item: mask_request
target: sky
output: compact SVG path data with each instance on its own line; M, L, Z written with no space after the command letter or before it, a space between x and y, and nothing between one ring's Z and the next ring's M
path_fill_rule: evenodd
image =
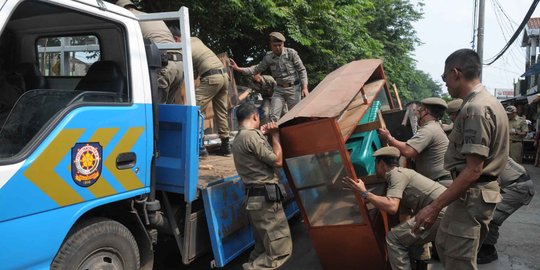
M430 0L424 0L424 18L413 24L417 32L417 36L423 44L417 46L414 57L417 62L417 68L426 72L436 81L440 82L443 86L443 91L448 92L441 78L446 57L456 50L463 48L470 48L473 35L473 20L474 0L454 0L450 1ZM485 0L484 59L492 58L503 48L525 16L531 4L532 0ZM523 34L521 33L515 42L500 59L490 66L484 66L483 75L483 84L493 93L494 88L513 89L513 84L525 71L525 48L520 47ZM539 4L532 17L540 17L540 4ZM508 20L498 7L494 9L497 2L507 15ZM415 4L419 1L411 1Z

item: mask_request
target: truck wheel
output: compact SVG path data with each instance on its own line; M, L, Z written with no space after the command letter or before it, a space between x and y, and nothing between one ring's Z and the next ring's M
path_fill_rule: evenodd
M123 270L139 269L140 263L139 252L136 241L131 233L125 226L118 222L109 219L101 218L96 218L85 221L73 228L67 239L62 245L51 265L51 269L80 270L96 270L100 269Z

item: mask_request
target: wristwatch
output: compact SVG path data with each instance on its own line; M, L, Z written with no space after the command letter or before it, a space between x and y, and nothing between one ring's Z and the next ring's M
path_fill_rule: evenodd
M365 200L369 199L368 198L368 193L370 192L366 190L366 191L360 193L361 197Z

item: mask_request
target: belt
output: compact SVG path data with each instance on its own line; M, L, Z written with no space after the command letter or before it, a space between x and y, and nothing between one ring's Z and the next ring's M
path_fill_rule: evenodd
M474 182L478 183L482 183L495 181L499 178L498 177L489 175L482 175ZM454 179L461 173L456 170L452 170L451 173L453 179Z
M286 88L290 87L294 85L297 85L301 82L298 80L297 80L292 83L290 83L276 84L281 87Z
M222 69L213 69L209 70L201 74L200 77L203 78L209 76L218 74L222 74L227 73Z
M246 193L249 197L260 196L266 196L266 191L265 187L253 187L249 188L246 188Z
M168 53L164 56L166 56L167 60L172 61L177 61L175 62L182 61L182 54L180 53Z
M523 141L521 140L511 140L512 143L520 143Z

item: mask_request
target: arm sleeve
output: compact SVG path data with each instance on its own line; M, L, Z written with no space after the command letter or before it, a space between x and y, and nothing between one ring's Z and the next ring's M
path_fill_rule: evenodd
M431 143L431 135L430 137L431 132L426 128L422 128L418 130L418 131L413 137L406 142L406 144L413 148L418 154L422 153L425 148Z
M302 83L302 85L307 85L308 83L307 72L305 67L297 52L293 50L292 52L291 50L293 64L295 68L299 75L299 77Z
M255 157L263 162L268 165L273 167L276 156L271 149L271 147L269 150L268 144L264 139L256 137L252 137L248 142L249 144L249 148L253 153Z
M389 180L389 183L386 195L388 197L402 199L403 193L408 183L409 182L405 180L407 179L400 179L402 178L398 176L400 175L393 174L389 174L387 179Z
M269 64L266 55L258 65L247 68L244 69L243 74L249 75L258 74L263 72L268 68Z
M489 154L489 149L491 134L490 135L491 118L486 117L485 115L480 115L475 114L468 116L464 119L463 138L463 146L461 150L461 154L467 155L468 154L475 154L487 158Z

